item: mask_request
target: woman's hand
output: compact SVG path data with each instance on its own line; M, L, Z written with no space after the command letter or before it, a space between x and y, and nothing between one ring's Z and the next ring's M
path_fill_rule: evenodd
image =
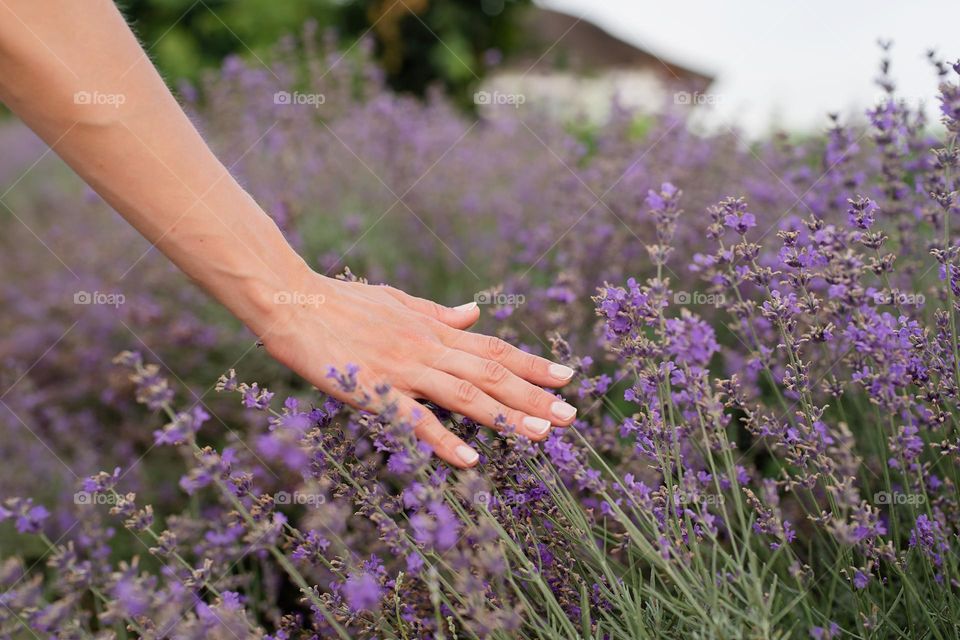
M269 354L325 392L355 405L358 397L351 397L326 375L331 365L343 371L348 363L359 366L358 383L371 394L376 385L386 383L391 387L390 402L395 404L399 416L414 426L416 436L429 444L439 457L460 468L475 465L479 455L446 428L416 398L426 399L494 429L498 415L532 441L545 439L551 426L567 426L575 419L576 409L539 386L560 387L573 377L572 369L526 353L497 338L464 331L480 318L476 302L451 309L389 287L335 280L310 272L297 290L274 293L276 310L272 325L260 335Z
M563 386L572 376L572 370L524 353L496 339L464 332L480 316L475 304L451 310L389 288L331 280L310 271L271 220L211 152L154 69L112 1L99 0L81 3L8 0L0 3L0 98L65 159L85 180L175 264L262 338L270 354L325 392L354 403L327 375L328 367L360 366L360 383L370 391L379 383L389 383L401 419L406 419L441 458L463 468L475 464L478 456L413 398L425 398L491 427L499 415L530 439L544 439L551 425L570 425L576 410L537 386ZM77 100L77 94L108 96L110 105Z

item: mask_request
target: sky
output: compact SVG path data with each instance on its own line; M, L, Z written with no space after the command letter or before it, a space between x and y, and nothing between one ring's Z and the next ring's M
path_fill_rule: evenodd
M827 111L861 114L880 94L874 82L880 58L877 39L893 39L892 74L902 95L915 103L921 100L936 122L936 76L925 54L932 47L947 61L960 59L960 0L795 0L729 0L722 2L699 0L539 0L538 4L586 18L612 34L662 58L715 75L716 81L710 90L716 104L706 120L717 127L736 124L751 133L761 134L775 125L792 130L815 131L825 128Z

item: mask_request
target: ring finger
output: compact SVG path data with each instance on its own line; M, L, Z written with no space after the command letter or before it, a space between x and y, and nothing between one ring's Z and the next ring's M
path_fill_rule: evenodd
M502 428L497 423L497 417L502 416L508 425L514 426L517 432L533 440L543 440L548 434L551 426L548 420L507 407L488 395L481 389L468 380L462 379L440 370L434 370L431 374L425 377L416 392L449 410L462 414L480 424L496 429Z

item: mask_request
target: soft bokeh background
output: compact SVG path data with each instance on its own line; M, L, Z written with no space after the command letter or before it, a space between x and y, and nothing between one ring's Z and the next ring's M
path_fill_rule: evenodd
M278 222L311 265L332 276L349 267L361 275L452 305L491 290L528 296L523 304L488 308L481 328L545 354L550 331L568 330L574 346L591 347L591 296L604 281L620 282L645 272L652 229L641 213L643 193L669 179L685 190L688 210L697 212L731 194L746 194L769 214L769 232L827 197L816 192L820 172L791 165L791 151L762 133L778 111L807 154L821 149L827 110L862 103L846 124L866 121L862 108L877 92L878 36L896 38L894 73L908 98L935 95L936 75L922 53L946 39L956 7L935 7L942 20L912 21L901 10L853 9L858 3L775 8L757 3L723 12L706 3L630 3L394 0L273 2L266 0L140 0L121 5L150 53L225 163ZM4 460L46 460L55 472L43 491L69 496L77 477L133 459L132 475L147 472L139 457L151 450L152 432L137 421L127 387L115 379L109 359L119 350L133 347L154 358L226 427L232 412L209 392L217 376L232 365L275 385L303 386L270 362L245 330L193 288L14 118L0 121L0 211L4 232L0 363L0 411L9 437L0 438ZM275 103L276 90L323 94L323 108ZM73 304L77 292L122 293L122 306ZM4 494L24 493L35 480L12 466L4 479ZM682 231L692 252L702 240L702 217ZM522 97L524 104L485 104L480 95ZM147 482L152 490L175 496L176 488ZM843 28L822 22L844 11ZM616 255L616 260L596 261L592 255Z
M767 637L780 619L818 639L834 618L851 630L882 603L898 626L929 606L945 618L958 608L932 573L909 598L862 557L857 560L867 592L842 575L854 566L821 540L895 545L897 569L921 557L910 531L921 524L910 507L877 503L878 478L890 475L887 442L919 461L918 423L935 439L952 368L934 362L949 350L946 324L932 314L951 302L931 250L953 239L943 223L958 207L932 196L952 180L929 152L944 140L933 107L938 78L928 47L953 60L957 7L943 3L680 3L470 0L146 0L122 4L140 37L211 146L314 269L332 276L347 270L453 306L475 299L484 303L480 330L578 369L564 396L581 409L576 429L557 430L535 455L548 456L591 516L583 535L533 511L513 537L553 556L550 580L573 619L597 582L579 575L566 544L580 549L609 523L597 488L601 473L584 465L583 442L630 477L656 484L690 461L690 483L716 482L696 455L651 466L651 442L693 432L707 366L712 380L735 373L763 420L745 428L740 405L729 415L719 399L706 404L723 442L737 443L725 474L756 488L765 534L786 537L779 518L797 527L797 555L818 573L802 594L779 587L804 577L774 542L743 531L761 552L753 576L735 557L722 580L704 572L670 603L660 604L668 581L653 580L610 617L662 629L672 610L726 598L729 630L759 624L756 633L697 633L713 619L697 611L674 616L678 637ZM271 361L248 332L196 289L15 119L6 116L0 127L0 503L19 513L0 511L0 583L16 583L0 602L18 604L46 634L59 617L90 609L52 569L41 586L50 550L42 539L18 534L32 528L76 545L127 610L178 605L177 582L130 584L109 572L136 555L149 572L164 566L103 509L76 501L83 477L119 467L117 488L154 507L158 527L174 526L190 559L214 556L266 625L299 610L297 590L265 556L250 558L226 504L205 489L192 452L170 446L159 410L136 404L135 395L167 395L158 378L169 379L176 409L209 413L196 442L224 451L260 492L296 489L328 468L299 449L303 419L270 421L256 402L214 392L216 377L230 369L310 408L321 402L315 389ZM406 560L381 545L377 527L352 515L363 505L342 494L344 476L323 476L330 500L318 510L289 505L290 522L305 529L332 524L351 540L334 551L346 562L380 552L392 564ZM365 477L392 501L414 482L398 450L387 456L369 436L366 415L321 431L351 463L345 478ZM777 479L792 468L807 474L808 450L817 450L818 473L858 485L817 485L846 502L833 520L809 519ZM772 293L731 260L731 237L750 230L737 254L757 256L752 269L819 270L815 277L781 281ZM952 517L939 525L956 535L952 459L933 454L929 487ZM450 593L476 596L475 618L514 638L501 602L458 582ZM511 450L485 479L510 492L527 461ZM135 386L111 358L127 348L158 368ZM853 228L876 215L884 255L864 255ZM510 443L436 409L452 427L506 453ZM786 332L803 345L803 378L812 388L800 394L794 353L783 348ZM650 410L677 401L683 428L651 417ZM777 447L798 441L784 426L806 419L800 454ZM960 99L944 84L944 113L958 119ZM429 612L433 598L422 582L409 588ZM799 400L818 403L816 417L793 415ZM652 293L636 284L660 275L670 280ZM652 397L667 370L669 401ZM711 547L692 541L705 572ZM884 287L906 293L909 301L874 294ZM66 599L38 606L41 590ZM666 541L654 522L650 550ZM935 325L938 344L918 350ZM260 594L258 571L276 590ZM322 569L310 581L334 588ZM589 607L602 616L608 605L598 597ZM876 81L885 54L893 70ZM883 538L880 517L896 526ZM883 55L876 39L896 41ZM861 199L860 222L848 198ZM670 511L643 507L643 518ZM802 321L778 327L780 315Z
M777 127L810 133L825 128L824 110L860 114L881 96L874 82L879 38L895 42L894 72L902 98L925 102L928 115L936 111L929 89L932 76L925 55L931 48L946 56L956 38L956 26L960 21L960 4L941 0L918 0L911 3L815 0L803 3L769 2L750 0L729 4L701 1L656 2L627 0L543 0L535 5L559 11L601 27L609 33L668 62L702 71L716 78L710 90L714 98L699 119L713 128L737 125L755 137ZM280 36L296 29L307 16L335 29L348 41L369 32L377 38L380 53L395 88L422 92L430 82L438 80L454 91L464 92L489 70L483 55L493 48L508 55L523 48L527 35L520 18L530 3L524 0L443 1L407 0L403 6L389 0L306 0L283 3L260 0L196 2L192 0L141 0L124 3L155 59L171 79L196 78L201 68L217 64L226 53L263 54ZM421 17L422 22L411 16L405 6Z
M902 97L913 101L925 100L927 113L934 116L937 106L930 93L931 71L925 55L931 48L948 57L954 53L960 4L943 0L921 0L907 3L884 0L879 2L815 0L799 3L750 0L728 3L688 0L673 2L639 2L632 0L551 0L543 4L591 19L614 34L678 62L702 68L718 77L712 91L722 96L709 122L716 126L735 123L756 134L777 126L792 130L817 131L825 127L824 110L861 114L881 96L874 82L879 38L894 41L893 71Z

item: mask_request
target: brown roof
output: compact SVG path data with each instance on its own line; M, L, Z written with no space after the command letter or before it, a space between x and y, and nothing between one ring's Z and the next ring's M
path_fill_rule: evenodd
M583 73L612 69L625 69L648 68L664 76L664 81L671 83L675 82L705 88L714 80L712 76L668 61L659 56L621 40L591 22L565 13L538 7L530 7L521 20L524 41L519 50L506 61L508 66L544 72L561 68Z

